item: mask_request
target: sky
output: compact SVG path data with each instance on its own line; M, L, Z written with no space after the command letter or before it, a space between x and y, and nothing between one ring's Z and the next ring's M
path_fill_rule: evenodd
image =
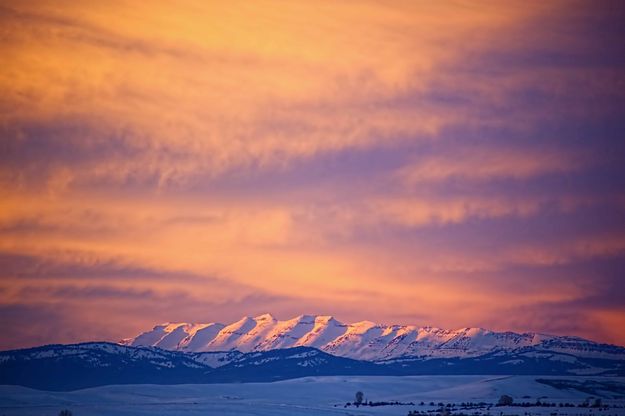
M0 2L0 348L126 338L164 322L227 322L268 312L283 320L303 313L333 315L340 320L435 326L452 329L467 327L573 335L625 346L625 34L625 7L618 1L300 1L173 1L169 2L37 0Z

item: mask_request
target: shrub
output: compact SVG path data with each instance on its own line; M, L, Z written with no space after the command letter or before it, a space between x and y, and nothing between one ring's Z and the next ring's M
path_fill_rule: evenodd
M513 398L510 396L505 394L501 396L497 404L499 406L509 406L513 404Z

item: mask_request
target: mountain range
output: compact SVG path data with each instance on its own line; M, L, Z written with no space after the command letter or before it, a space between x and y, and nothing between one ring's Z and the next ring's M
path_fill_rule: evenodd
M524 348L532 348L573 355L578 357L611 359L622 357L623 348L594 342L578 337L549 335L536 333L495 332L480 328L464 328L453 330L405 325L383 325L368 321L344 324L331 316L300 315L292 319L281 321L266 313L256 317L244 317L233 323L167 323L159 325L133 338L122 340L121 344L131 346L150 346L167 350L187 352L229 351L234 350L241 352L266 351L303 346L315 348L330 354L359 360L378 361L410 357L423 359L476 357L497 351L512 352Z
M329 316L300 316L282 322L266 314L254 318L246 317L228 325L214 323L206 324L170 323L158 325L134 338L125 339L119 343L95 342L66 345L54 345L0 352L0 384L18 385L47 390L70 390L110 384L172 384L250 382L267 382L308 376L331 375L562 375L625 376L625 347L598 343L580 338L529 333L495 332L477 328L446 330L429 327L379 325L368 321L349 324L344 324Z

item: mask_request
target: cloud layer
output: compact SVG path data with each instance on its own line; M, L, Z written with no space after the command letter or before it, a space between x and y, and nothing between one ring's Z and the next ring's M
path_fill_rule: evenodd
M521 3L319 2L180 2L149 6L134 0L101 4L37 1L20 4L0 0L2 65L0 79L0 321L10 334L0 348L95 339L119 339L160 321L225 321L269 311L281 318L306 312L334 314L343 319L460 327L471 326L564 333L624 344L625 304L614 295L624 291L621 273L625 259L625 141L625 34L622 25L625 9L613 3L553 2L545 5Z

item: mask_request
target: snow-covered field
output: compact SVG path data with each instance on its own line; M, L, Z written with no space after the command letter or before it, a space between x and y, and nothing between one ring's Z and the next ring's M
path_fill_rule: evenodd
M557 403L563 402L581 403L590 396L599 397L603 394L602 403L621 408L602 409L554 407L494 407L488 411L484 409L480 413L496 416L505 415L562 416L593 415L602 416L625 415L624 404L625 378L603 378L512 376L426 376L404 377L335 377L313 377L270 383L193 385L133 385L100 387L70 392L48 392L13 386L0 386L0 416L21 415L45 415L56 416L62 408L71 410L74 416L145 415L268 415L407 415L409 411L416 410L434 415L437 406L428 406L429 402L459 403L465 401L478 401L495 402L503 393L512 396L517 402L542 400ZM573 389L559 389L536 382L536 378L572 381L580 384L585 381L610 382L617 390L598 391L593 394ZM363 391L366 400L412 402L416 405L345 408L345 402L353 401L356 391ZM423 400L426 406L418 405ZM464 411L471 414L475 411Z

